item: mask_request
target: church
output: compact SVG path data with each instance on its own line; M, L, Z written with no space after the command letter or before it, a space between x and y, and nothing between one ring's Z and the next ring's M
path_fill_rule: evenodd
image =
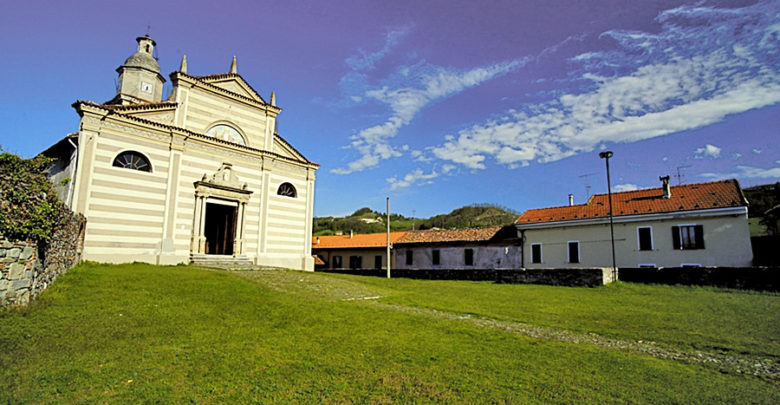
M67 136L43 152L55 160L49 174L64 204L87 218L83 254L83 260L118 263L137 261L160 264L173 264L216 260L312 271L311 235L315 173L319 166L306 158L278 134L276 122L281 110L272 91L267 101L238 74L234 57L229 72L199 76L188 74L186 55L182 59L179 69L169 75L172 89L168 98L163 101L163 85L166 81L154 56L155 41L147 35L137 38L137 50L118 69L117 94L107 103L78 100L72 105L80 117L78 132Z

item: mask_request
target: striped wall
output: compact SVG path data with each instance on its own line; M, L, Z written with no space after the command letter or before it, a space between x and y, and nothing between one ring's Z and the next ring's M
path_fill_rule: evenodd
M117 255L118 251L123 256L146 256L159 254L163 229L165 197L167 187L168 159L168 146L162 143L143 139L130 139L116 132L105 130L95 136L96 141L91 162L91 173L80 173L83 185L88 185L85 215L88 219L84 250L85 258ZM120 153L129 150L141 152L149 159L152 165L152 173L126 169L112 166L113 159Z
M137 260L164 263L185 262L189 260L195 213L195 182L213 174L225 163L230 163L234 174L252 191L244 216L244 254L257 263L299 268L310 259L311 205L313 189L313 169L276 159L272 159L197 138L171 145L170 134L136 129L124 131L120 124L83 134L84 145L90 144L91 157L85 156L87 170L80 174L85 197L84 212L88 219L85 241L84 257L88 260L124 262ZM139 152L148 158L152 167L151 173L113 167L112 163L117 154L129 150ZM277 195L279 184L290 182L296 189L296 198Z
M187 129L200 133L204 133L217 122L229 123L246 137L247 146L263 149L265 144L266 130L266 117L264 111L252 107L242 102L216 96L199 88L195 87L188 92L186 114L183 125Z

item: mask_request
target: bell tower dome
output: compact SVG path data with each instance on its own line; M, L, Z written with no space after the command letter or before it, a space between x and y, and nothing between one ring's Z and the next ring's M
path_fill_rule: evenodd
M162 100L162 89L165 79L160 73L160 68L153 54L156 43L147 35L136 38L138 45L137 52L132 55L116 70L119 74L118 93L111 103L121 104L125 105L130 104L158 102Z

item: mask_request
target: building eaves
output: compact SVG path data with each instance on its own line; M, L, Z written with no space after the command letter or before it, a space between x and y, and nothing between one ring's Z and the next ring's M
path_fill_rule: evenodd
M373 233L371 234L364 234L316 236L312 237L312 249L316 250L331 249L351 249L372 248L387 247L387 233ZM390 232L390 243L393 244L406 233L404 232Z
M453 230L432 230L410 231L406 233L403 237L396 242L398 244L418 244L441 243L466 242L487 242L492 240L502 228L500 227L493 227L489 228L477 228Z
M732 207L747 206L747 202L736 180L725 180L716 182L698 183L671 187L671 198L663 198L663 188L654 188L613 193L613 217L657 214L727 208ZM609 207L608 194L598 194L592 196L586 204L554 207L527 210L516 220L515 225L545 223L558 223L568 221L578 221L590 219L604 218L609 216Z
M123 118L143 124L152 126L170 131L174 130L194 137L218 143L261 154L268 155L273 158L297 163L301 163L318 167L319 165L310 161L293 159L276 153L255 148L219 139L203 134L195 132L182 128L130 115L124 114L113 109L106 105L86 100L78 100L71 105L75 109L81 114L81 105L86 105L104 110L111 114L115 114Z
M172 81L174 75L180 75L191 79L208 88L226 95L252 103L259 104L271 109L275 110L277 114L282 110L280 107L268 104L240 75L228 73L215 75L201 76L192 76L182 72L178 71L171 73ZM204 80L204 78L213 78L220 75L224 75L232 77L238 77L259 97L259 101L250 97L245 96L223 88Z

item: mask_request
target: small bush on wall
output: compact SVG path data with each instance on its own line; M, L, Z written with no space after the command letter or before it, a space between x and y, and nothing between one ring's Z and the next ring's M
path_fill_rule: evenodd
M0 235L13 239L43 241L47 241L52 233L53 228L59 215L65 210L45 173L46 168L52 160L41 155L31 159L24 159L12 153L0 151Z

